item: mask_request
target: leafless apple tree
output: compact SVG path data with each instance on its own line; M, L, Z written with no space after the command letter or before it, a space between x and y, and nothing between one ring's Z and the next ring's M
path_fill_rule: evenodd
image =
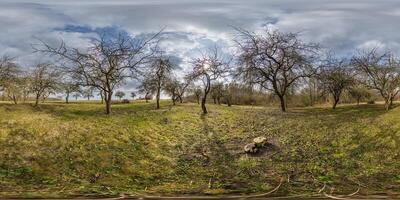
M203 96L201 100L201 107L204 115L208 113L206 106L206 100L211 88L211 84L215 81L225 76L229 70L229 66L231 59L223 56L219 49L216 47L211 49L207 52L202 55L202 57L193 59L192 61L193 69L191 73L187 76L192 80L200 79L203 83Z
M375 90L379 92L379 93L385 101L385 109L388 110L391 108L394 99L400 90L400 61L393 54L389 52L385 53L380 53L375 49L370 50L372 51L361 52L357 55L353 57L353 63L358 70L363 74L359 79L365 83L368 87Z
M238 57L239 63L238 72L244 80L253 84L258 84L263 88L274 93L279 98L282 111L286 111L286 106L285 97L288 93L288 89L301 78L309 77L315 73L314 61L316 60L319 47L316 44L306 43L299 39L298 34L292 33L284 33L274 30L267 30L261 34L253 33L236 27L238 34L236 41L240 52Z
M69 73L78 80L79 84L83 86L96 88L102 92L106 106L106 113L111 114L111 102L114 90L124 82L128 78L137 78L140 73L140 69L145 62L153 55L152 46L158 43L156 39L160 32L147 37L139 39L120 34L116 37L111 37L106 34L100 34L98 39L92 39L89 47L83 51L76 48L69 47L63 42L58 46L53 46L43 41L40 46L36 45L34 47L36 51L48 54L59 58L59 62L63 69Z

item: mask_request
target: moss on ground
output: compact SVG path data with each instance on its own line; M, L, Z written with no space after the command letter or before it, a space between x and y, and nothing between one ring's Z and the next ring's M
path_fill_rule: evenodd
M128 105L113 105L113 114L109 116L103 115L103 105L92 103L66 104L54 102L40 105L37 109L28 104L16 105L0 103L0 195L28 197L42 196L53 197L83 195L107 195L148 193L167 194L207 194L212 195L234 193L257 193L270 190L280 183L282 176L285 181L279 190L281 194L313 193L317 191L325 184L339 193L352 191L361 186L363 192L400 192L400 108L395 108L387 112L379 105L342 106L335 110L323 107L313 108L292 108L288 113L282 113L273 108L242 106L209 105L210 114L206 116L201 115L198 104L182 104L172 107L169 102L162 102L162 109L156 111L153 103L136 102ZM243 146L257 136L266 136L277 149L257 156L249 156L242 153Z

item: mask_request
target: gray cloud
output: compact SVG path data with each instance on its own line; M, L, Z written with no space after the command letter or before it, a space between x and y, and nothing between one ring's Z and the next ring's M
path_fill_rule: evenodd
M160 0L90 0L85 1L77 0L2 0L0 4L0 54L10 54L14 56L18 56L21 63L28 64L38 59L39 55L33 55L29 45L36 42L35 37L40 37L53 43L63 39L72 46L86 46L88 37L94 32L87 32L80 30L66 30L67 26L86 27L91 29L113 27L123 30L132 35L157 31L167 26L165 35L170 38L163 43L164 47L170 52L181 58L181 68L187 69L186 61L191 57L196 55L200 50L216 44L229 47L234 34L231 25L257 31L266 26L278 28L284 31L299 32L305 40L320 43L325 47L333 49L340 55L350 55L356 48L368 48L378 46L400 53L400 34L398 34L400 17L400 1L396 0L292 0L272 0L268 1L260 0Z

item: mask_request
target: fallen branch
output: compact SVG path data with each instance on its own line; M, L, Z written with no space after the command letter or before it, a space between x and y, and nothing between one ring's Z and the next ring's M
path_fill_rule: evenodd
M323 187L317 192L320 193L324 191L326 187L326 183L324 183Z
M360 190L360 186L355 192L348 195L346 196L353 196L359 192Z
M324 194L323 192L324 196L332 199L343 200L349 200L352 198L347 198L345 197L350 197L355 195L356 194L360 191L360 189L359 187L356 191L348 195L344 195L336 196L330 195L324 192Z

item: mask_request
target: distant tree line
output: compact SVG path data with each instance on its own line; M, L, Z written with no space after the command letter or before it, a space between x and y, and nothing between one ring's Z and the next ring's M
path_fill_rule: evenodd
M101 33L97 39L93 39L88 47L82 50L70 47L62 41L55 46L43 41L33 47L36 52L48 55L54 58L54 62L43 62L27 67L18 65L15 58L4 56L0 59L0 87L3 98L11 101L15 104L21 101L34 100L34 107L52 95L63 94L66 103L70 102L70 97L90 99L99 96L107 114L111 114L112 96L118 97L120 101L127 95L122 91L116 90L131 78L140 84L128 96L149 101L155 97L156 109L160 109L160 100L163 95L169 97L174 105L188 101L199 104L203 113L208 114L207 103L234 105L265 105L278 103L281 111L285 112L289 104L307 106L330 102L334 110L340 102L356 102L380 100L385 101L385 109L389 110L400 90L400 60L391 52L381 52L376 49L359 51L350 57L339 57L332 53L327 53L319 44L303 42L298 34L281 32L277 30L266 30L260 34L236 28L237 36L234 40L237 48L234 53L224 51L218 47L203 50L200 56L193 58L186 64L192 69L182 77L175 74L180 68L174 56L159 47L161 31L140 39L121 34L112 37Z

